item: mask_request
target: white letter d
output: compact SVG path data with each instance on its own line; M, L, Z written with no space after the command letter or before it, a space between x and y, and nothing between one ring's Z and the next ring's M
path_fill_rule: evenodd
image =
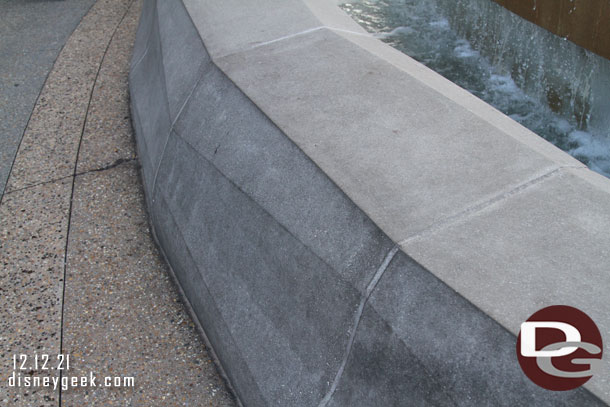
M565 335L565 342L581 342L581 337L580 333L574 326L561 322L534 321L532 322L525 322L521 324L521 354L525 357L558 357L567 355L575 351L578 348L574 346L569 346L563 347L557 350L543 351L545 350L536 351L536 328L551 328L561 330Z

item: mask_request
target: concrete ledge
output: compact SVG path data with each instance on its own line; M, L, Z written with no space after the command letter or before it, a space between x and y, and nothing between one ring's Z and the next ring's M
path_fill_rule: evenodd
M604 335L610 331L610 316L604 299L609 283L610 182L471 95L362 31L349 17L327 0L266 0L250 4L235 0L146 1L133 55L130 79L133 118L151 220L160 244L236 392L245 405L537 405L601 405L610 399L607 373L593 379L586 389L555 394L538 388L520 372L514 349L519 324L542 306L559 303L577 306L591 315Z

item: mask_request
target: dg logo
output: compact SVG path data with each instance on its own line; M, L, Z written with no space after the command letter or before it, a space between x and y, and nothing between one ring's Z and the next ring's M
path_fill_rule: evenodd
M591 318L583 312L573 307L560 305L556 305L542 309L535 313L525 322L521 324L521 328L517 341L517 354L520 365L525 374L536 384L548 390L560 391L574 389L586 383L600 368L603 349L602 339L598 328Z

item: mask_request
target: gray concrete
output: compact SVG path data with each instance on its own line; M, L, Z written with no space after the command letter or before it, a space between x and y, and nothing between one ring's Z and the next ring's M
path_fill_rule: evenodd
M522 374L515 355L515 337L403 253L398 253L389 266L365 310L351 356L340 385L335 394L333 406L414 405L505 406L594 406L605 405L583 389L566 393L542 391Z
M392 239L400 241L453 214L490 199L569 162L573 165L580 165L577 161L557 154L559 160L545 157L436 91L387 62L383 61L332 31L324 29L222 58L217 63L253 101L262 109L351 197L367 212ZM302 106L310 107L305 113Z
M520 323L529 317L532 309L539 309L548 304L568 304L585 310L598 325L604 339L610 338L610 329L608 323L608 298L610 254L610 192L606 190L607 178L586 169L574 169L556 173L544 182L533 185L508 199L497 202L478 212L458 219L438 229L434 229L403 244L404 249L418 261L489 314L512 332L519 332ZM589 384L605 390L610 386L610 375L602 373L593 377Z
M35 1L0 0L0 197L3 195L10 169L32 110L49 71L67 39L95 0Z
M427 236L453 231L452 226L536 193L523 208L545 199L554 200L552 219L570 222L590 251L570 254L590 264L588 276L603 288L609 286L601 270L607 262L605 255L585 255L608 247L603 231L607 212L609 182L593 176L583 165L459 88L366 34L330 3L321 0L263 1L254 6L240 2L177 0L145 3L130 72L131 105L147 200L156 237L239 398L247 406L384 405L605 405L586 389L552 394L533 385L517 368L514 327L539 308L559 299L534 280L529 290L520 285L500 291L506 308L516 299L523 302L500 319L485 300L497 281L480 279L475 270L498 253L491 250L474 253L480 228L461 228L463 242L474 244L451 251L454 234L442 238L439 252ZM510 269L517 280L540 270L520 269L512 259L524 254L543 259L557 258L564 246L538 245L524 240L495 272ZM530 224L517 209L493 215L492 239L480 242L499 249L517 236L509 234L503 223ZM602 297L582 299L582 309L593 315L603 331L610 325ZM448 277L454 254L465 262L460 285ZM604 398L607 387L601 378L588 387ZM554 232L570 242L572 230L558 223ZM573 203L561 206L556 190ZM551 188L553 180L566 178L567 184ZM524 251L528 243L544 252ZM427 267L423 268L410 255L412 251ZM569 218L576 205L582 213Z

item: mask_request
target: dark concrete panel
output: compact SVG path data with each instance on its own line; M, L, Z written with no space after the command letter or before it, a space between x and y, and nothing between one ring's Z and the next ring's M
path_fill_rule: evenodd
M360 296L357 290L290 233L204 158L179 138L171 137L159 172L158 190L164 197L198 269L219 309L218 317L224 320L269 405L314 405L324 396L342 358ZM155 206L156 218L167 215ZM225 346L221 341L217 346Z
M140 60L147 50L149 42L149 38L153 31L154 26L152 23L157 17L155 3L156 5L156 0L143 0L143 5L135 40L131 59L130 68L133 69L135 65L142 61Z
M308 247L341 274L344 278L362 291L393 244L363 212L217 68L211 64L207 69L176 124L175 129L183 138Z
M188 96L201 75L203 67L211 61L192 22L181 1L159 1L157 5L160 18L159 25L164 69L170 115L173 122Z
M156 205L157 210L160 214L156 229L156 237L170 265L210 342L215 345L214 349L221 365L229 368L226 372L231 383L240 384L235 389L240 399L249 401L249 405L256 406L262 406L266 404L255 379L245 361L217 307L212 294L209 290L189 251L181 233L162 194L157 194Z
M422 388L432 387L446 396L432 404L471 406L600 406L605 405L584 389L567 392L549 392L535 385L523 374L518 364L515 351L516 338L510 333L400 251L392 261L372 296L363 317L349 362L334 398L341 405L372 405L362 401L377 398L388 401L382 405L428 405L430 392L421 392Z
M147 146L141 152L147 151L145 155L140 154L140 159L144 168L157 168L170 131L171 125L163 65L159 27L157 18L152 18L150 23L153 29L146 45L147 50L142 59L131 71L129 78L131 93L132 110L139 119L140 133L136 133L138 138ZM151 192L154 180L154 170L144 178L146 189ZM144 6L144 13L148 12L146 8L155 6L154 2L147 2Z
M360 322L356 339L347 365L336 391L328 404L329 407L412 406L450 406L454 404L450 397L434 378L437 372L431 372L418 360L418 356L399 338L393 335L392 328L371 308L367 306Z
M143 131L140 114L133 101L134 97L141 90L132 88L132 84L130 82L130 92L132 103L130 104L131 118L132 125L136 136L136 148L137 154L141 168L140 172L144 186L145 200L149 214L152 215L151 206L153 196L151 194L155 171L149 158L150 157L145 137L141 136ZM149 120L147 116L144 116L145 120Z

